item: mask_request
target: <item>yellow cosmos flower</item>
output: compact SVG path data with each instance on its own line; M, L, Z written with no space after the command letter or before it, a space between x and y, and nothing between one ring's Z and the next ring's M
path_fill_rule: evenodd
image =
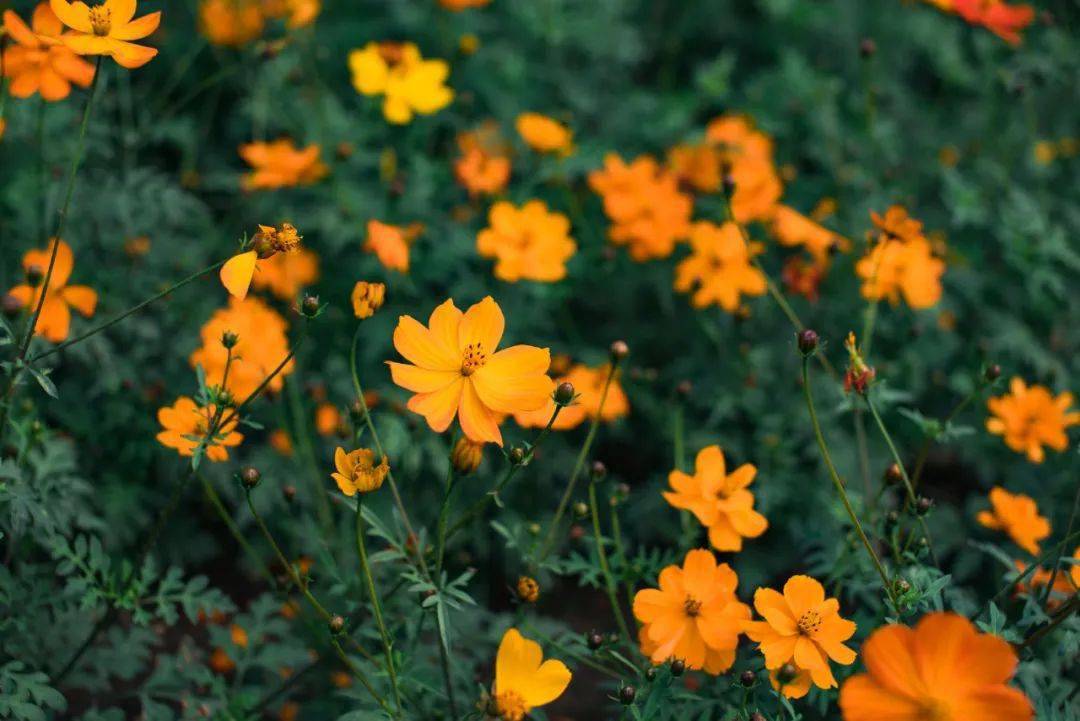
M339 446L335 452L334 460L336 471L331 474L342 493L350 497L360 493L368 493L380 488L389 470L388 460L384 455L377 464L375 454L371 449L362 448L347 452Z
M373 42L350 53L348 60L354 86L359 93L370 96L384 95L383 113L387 121L394 124L405 124L410 122L415 114L432 114L445 107L453 100L454 93L445 83L450 68L444 60L424 60L415 44L408 43Z
M95 312L98 299L96 291L84 285L69 285L68 281L74 268L74 256L69 245L62 240L53 239L46 250L33 249L27 252L23 259L23 267L28 276L35 273L40 277L36 284L24 283L10 289L9 294L18 300L21 306L32 312L39 302L43 292L45 297L35 330L35 335L41 335L51 342L58 343L66 339L70 328L72 308L85 317L90 318ZM48 267L52 252L53 244L58 244L53 272L47 289L43 287L43 277Z
M506 201L496 202L489 211L489 226L477 235L477 249L481 256L496 259L494 273L497 278L509 282L516 282L523 279L545 282L553 282L563 279L566 274L566 261L576 253L577 245L569 235L570 222L564 214L549 211L543 201L533 200L518 208Z
M515 123L517 131L522 138L533 150L543 153L555 153L566 156L573 152L573 134L565 125L550 117L538 113L528 112L519 115Z
M393 337L395 348L410 364L387 361L395 384L417 394L410 398L406 407L424 417L435 432L445 431L457 416L464 434L476 442L503 443L498 421L501 415L540 408L547 402L555 383L546 375L550 362L549 349L518 344L496 352L505 328L505 318L498 304L489 296L462 313L451 298L433 310L427 328L409 315L400 318Z
M78 55L108 55L124 68L133 69L146 64L158 54L157 49L135 44L131 41L143 39L157 30L161 19L161 12L155 12L133 20L137 7L137 0L106 0L102 4L91 7L80 1L50 0L50 7L63 24L75 31L60 37L65 45Z
M220 423L213 436L207 436L219 411L216 405L200 406L191 398L182 396L171 406L159 408L157 416L162 429L155 437L162 445L176 450L181 456L190 457L201 443L205 443L205 453L208 460L215 462L228 460L228 448L237 446L243 441L243 435L235 430L238 424L235 415L225 416L226 422Z
M561 661L554 659L544 661L541 646L534 641L525 638L515 629L511 628L503 636L496 657L494 686L492 692L494 709L503 721L521 721L532 709L552 702L562 695L570 682L572 676L569 670Z

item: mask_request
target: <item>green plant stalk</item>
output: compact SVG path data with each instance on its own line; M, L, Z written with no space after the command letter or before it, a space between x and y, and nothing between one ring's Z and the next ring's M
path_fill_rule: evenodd
M620 681L624 680L624 674L607 667L595 660L575 652L539 630L526 620L522 625L531 637L540 639L544 645L555 649L563 656L574 659L580 663Z
M329 612L314 596L300 577L294 565L290 563L271 533L253 503L250 489L245 488L246 502L259 530L269 544L294 585L301 593L312 607L327 623L334 617ZM338 656L350 671L361 683L378 704L390 714L392 709L373 687L366 677L355 665L342 648L335 635L331 634L330 641Z
M868 393L865 393L863 397L889 449L894 461L899 468L907 496L907 500L914 511L917 501L911 481L903 462L891 437ZM935 565L940 567L940 563L934 550L928 526L923 516L917 515L918 522L928 545L928 549Z
M816 412L809 381L808 357L804 355L802 359L802 377L804 394L815 437L833 484L852 523L864 547L871 559L882 581L885 590L896 612L900 613L899 605L890 579L867 536L851 504L842 481L833 463L826 444Z
M679 470L683 470L686 464L685 451L685 428L683 404L677 401L673 412L672 424L673 428L672 434L673 438L674 467Z
M579 475L584 467L589 452L598 430L603 410L610 388L619 366L618 360L612 359L609 371L602 390L596 414L592 420L584 443L577 458L568 482L551 523L544 545L537 560L538 564L544 560L553 548L561 519L568 506Z
M592 524L598 557L605 583L605 590L612 608L615 619L628 644L633 647L633 639L619 603L615 582L609 566L600 527L596 489L596 482L589 482L589 496Z
M612 531L616 557L619 561L623 569L629 568L621 531L621 524L618 514L618 509L616 505L612 505L611 512ZM634 589L630 580L624 578L624 587L629 608L633 608Z
M355 537L361 572L361 580L366 586L367 591L372 603L374 614L383 644L386 658L386 664L391 683L392 691L398 716L402 711L402 703L394 664L391 640L383 619L380 601L376 589L365 546L362 513L362 505L363 493L358 493L357 498L357 505L355 519Z
M553 424L564 406L557 404L555 409L546 426L535 438L528 453L521 463L510 465L502 477L491 490L471 505L449 529L447 536L447 540L451 539L457 532L463 528L477 516L483 512L492 499L498 496L512 480L520 469L528 464L534 456L536 450L550 432Z
M448 470L444 485L444 494L438 518L436 536L435 575L436 583L441 585L441 579L445 554L449 511L456 479L452 461L448 460ZM455 442L451 441L451 450Z
M1047 562L1051 557L1057 557L1074 541L1080 538L1080 531L1076 531L1061 540L1055 547L1043 553L1021 573L1001 588L971 619L975 621L988 612L991 605L995 604Z
M1026 648L1033 645L1050 633L1080 608L1080 594L1074 594L1069 600L1054 616L1049 624L1035 631L1020 644L1020 648Z
M333 532L334 525L333 518L327 494L311 442L309 430L299 393L298 382L285 381L289 409L293 419L292 427L294 439L299 450L308 463L311 489L315 502L317 517L325 538L329 539Z
M438 646L440 661L450 714L452 721L457 721L458 715L453 688L452 678L450 670L449 650L444 639L444 631L443 624L438 613L435 614L437 627Z
M1050 598L1059 570L1061 563L1061 554L1059 553L1053 565L1050 577L1046 587L1042 601L1044 608L1048 607ZM1080 483L1078 483L1076 492L1074 496L1073 504L1066 530L1065 536L1069 538L1072 534L1080 505Z
M259 575L272 587L277 585L273 575L260 556L246 539L225 507L223 502L210 481L201 473L197 473L198 478L201 482L206 498L237 543L254 562Z
M71 339L50 348L33 356L29 362L35 362L83 341L107 329L148 306L224 265L226 261L221 260L181 280L162 291L148 298L104 322Z

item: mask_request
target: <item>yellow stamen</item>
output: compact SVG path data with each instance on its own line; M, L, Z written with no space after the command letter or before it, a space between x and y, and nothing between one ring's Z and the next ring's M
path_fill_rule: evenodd
M107 36L111 31L111 9L105 6L96 6L89 9L89 18L94 35L99 36Z
M508 690L496 695L495 700L495 706L500 717L505 721L521 721L524 717L526 712L526 708L524 700L518 693L512 690Z

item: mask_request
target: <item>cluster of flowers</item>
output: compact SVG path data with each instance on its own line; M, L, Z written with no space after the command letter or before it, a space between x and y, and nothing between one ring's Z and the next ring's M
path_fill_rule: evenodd
M263 36L267 22L273 20L284 20L287 29L292 30L308 26L314 22L321 9L321 0L202 0L199 9L200 26L203 33L211 43L222 46L239 47L259 39Z

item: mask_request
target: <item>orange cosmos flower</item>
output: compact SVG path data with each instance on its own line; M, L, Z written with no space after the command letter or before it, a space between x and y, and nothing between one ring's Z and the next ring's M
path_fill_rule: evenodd
M770 228L771 234L784 246L803 246L819 265L826 262L832 248L836 247L843 242L843 238L786 205L777 205L771 218Z
M600 401L611 366L607 364L592 369L584 364L575 364L562 376L555 379L555 386L568 381L573 385L576 395L574 402L562 409L552 426L553 430L568 430L576 427L586 420L596 418L598 414L603 422L611 422L629 414L629 401L619 381L619 373L612 379L604 405L600 409ZM514 413L514 421L523 428L545 428L555 409L554 399L549 399L548 403L539 410Z
M228 461L228 448L237 446L243 441L243 435L236 431L238 421L234 414L227 410L222 410L223 418L228 418L227 422L220 424L213 436L207 437L219 410L216 405L200 406L192 399L182 395L170 406L159 409L157 415L158 420L163 429L156 435L157 441L166 447L176 449L181 457L191 457L199 445L204 443L205 455L211 462Z
M23 307L32 311L36 308L44 291L45 299L34 332L54 343L62 342L68 336L71 318L70 307L85 317L91 317L95 312L98 294L88 286L66 285L74 266L73 253L67 243L54 238L46 250L31 250L24 254L22 265L28 276L35 276L39 278L36 285L22 284L9 290L9 294L17 299ZM53 244L58 244L56 258L48 289L42 287L43 278L47 271L53 250Z
M144 39L157 30L161 19L161 12L155 12L133 20L137 7L137 0L106 0L102 4L91 7L80 1L50 0L51 8L60 21L75 32L65 34L61 39L68 48L80 55L108 55L124 68L133 69L146 64L158 54L157 49L135 44L129 41Z
M896 305L902 296L907 304L914 309L924 309L934 306L940 298L942 291L940 279L945 270L945 262L934 256L929 240L921 236L912 237L906 240L888 237L884 232L882 238L856 265L856 273L864 281L861 288L862 295L869 300L888 299L891 304Z
M832 598L826 599L824 589L818 581L808 576L796 575L787 580L782 594L768 588L760 588L755 592L754 607L765 620L746 623L745 632L749 638L759 643L759 650L763 653L767 670L775 670L792 661L799 668L809 671L813 684L822 689L836 687L836 682L829 665L830 659L843 665L849 665L855 661L856 653L842 643L855 634L856 624L840 617L838 600Z
M904 206L894 205L889 207L883 215L874 211L870 211L871 221L879 232L879 243L888 240L895 240L908 241L924 237L922 222L910 216Z
M314 184L328 174L328 168L320 159L320 145L311 145L299 150L289 137L270 142L258 142L242 145L239 150L241 156L254 170L242 178L241 185L245 190L262 189L273 189Z
M521 279L548 282L560 281L566 274L565 262L576 253L577 245L569 234L571 224L564 214L549 211L545 203L538 200L531 200L519 208L506 201L496 202L489 211L489 228L482 230L477 236L477 249L481 256L496 259L494 273L497 278L509 282L516 282Z
M999 637L981 633L965 618L949 611L926 614L913 629L902 625L889 625L874 631L862 646L862 655L868 671L845 680L839 701L844 721L1027 721L1033 718L1032 705L1024 693L1006 684L1016 670L1018 659L1010 645Z
M335 452L334 460L336 472L331 474L342 493L350 497L360 493L369 493L381 487L389 469L387 458L384 455L378 463L374 451L365 448L357 449L347 453L339 446Z
M519 115L516 120L515 125L517 132L529 147L538 152L545 153L556 153L564 156L569 155L573 152L573 134L565 125L550 117L534 112L527 112Z
M278 227L259 225L259 229L248 242L246 251L234 256L223 265L219 273L221 281L230 294L240 299L244 299L257 271L264 271L266 267L263 262L268 261L279 254L297 254L300 250L301 237L294 226L287 222ZM280 277L272 280L283 281L281 285L288 289L292 289L292 284ZM291 298L297 290L284 297ZM271 280L266 280L263 285L269 285Z
M1019 546L1033 555L1038 555L1040 551L1039 542L1050 535L1051 529L1049 521L1039 514L1036 502L1029 496L1022 494L1012 494L999 486L990 490L989 499L993 510L979 512L976 517L979 524L989 529L1003 531Z
M454 161L454 169L455 179L469 192L470 196L500 194L505 188L511 175L511 163L506 145L499 134L498 125L492 121L487 121L475 130L458 134L457 143L462 155Z
M321 0L263 0L263 11L267 17L277 19L286 18L286 28L295 29L309 25L314 22L321 10Z
M386 289L384 283L378 283L359 281L355 285L351 294L351 300L355 317L362 320L371 317L383 305Z
M768 527L766 518L753 509L754 496L747 488L754 480L757 470L752 464L744 464L728 474L722 449L717 444L704 448L696 455L694 476L675 469L669 475L669 483L674 492L663 492L663 496L673 507L691 511L708 530L711 545L719 551L738 551L742 549L743 538L755 538L763 534Z
M671 659L681 659L689 669L702 669L711 674L719 674L731 667L734 662L739 635L743 625L751 616L750 608L736 599L737 575L727 564L718 564L710 551L699 549L688 551L682 567L671 565L662 570L659 576L659 589L643 589L634 596L633 611L636 618L644 624L640 632L642 650L656 665Z
M423 224L415 223L402 227L383 223L377 220L370 220L367 226L367 238L363 247L365 251L375 253L382 265L388 269L395 270L404 273L409 271L410 247L415 239L423 230Z
M776 171L773 159L773 143L770 137L754 128L750 120L740 115L725 115L712 120L706 128L706 140L720 150L720 166L726 168L736 187L730 202L735 220L741 223L768 220L772 215L783 191L783 185Z
M1012 45L1019 45L1022 40L1020 33L1034 21L1035 11L1031 5L1011 5L1001 0L951 0L955 12L969 23L982 26Z
M605 213L612 222L608 234L611 241L617 245L627 245L632 258L639 261L670 256L676 242L686 237L690 230L690 220L693 204L691 197L679 191L676 176L669 171L661 169L654 158L641 155L628 166L617 154L607 154L603 170L592 171L589 176L589 186L603 197Z
M471 8L476 8L486 6L492 0L439 0L439 4L445 9L456 12Z
M81 58L62 43L63 25L45 1L40 3L34 10L30 29L11 9L3 13L3 26L14 43L6 48L3 57L4 75L11 79L9 91L13 97L25 98L39 92L44 101L57 101L66 98L70 93L72 83L85 88L91 84L94 74L94 66Z
M407 408L425 417L430 428L437 432L445 431L457 415L464 434L474 441L503 444L496 415L532 410L544 407L555 385L546 374L550 361L549 349L518 344L496 352L504 332L505 320L499 305L489 296L462 313L450 299L433 310L427 328L409 316L401 316L394 333L394 347L410 364L388 362L394 383L416 394L409 399Z
M731 221L719 226L707 221L700 221L692 224L690 233L691 255L680 262L676 268L674 287L679 292L693 292L690 303L695 307L700 308L717 304L730 314L739 308L740 294L755 296L764 294L767 288L764 273L751 264L751 257L760 250L753 244L748 245L737 225Z
M1015 376L1010 382L1010 393L987 400L988 409L994 417L987 420L986 427L993 434L1003 436L1006 445L1014 451L1025 453L1031 462L1041 463L1045 456L1043 445L1060 452L1068 447L1067 428L1080 423L1080 412L1070 410L1074 399L1071 393L1062 393L1054 397L1047 388L1039 385L1027 386L1021 378Z
M257 0L203 0L199 8L200 30L212 44L233 47L241 47L261 37L265 24L265 17Z
M443 60L425 60L414 43L370 42L362 49L353 50L347 59L356 91L367 96L384 95L383 112L386 121L395 124L406 124L413 119L414 114L433 114L450 104L455 94L445 83L449 73L449 65Z
M504 633L497 652L495 664L495 678L492 690L492 703L499 717L505 721L520 721L533 709L550 703L562 695L572 678L571 671L560 661L555 659L543 660L542 650L539 644L522 636L514 627Z
M711 144L702 143L694 145L677 145L668 151L668 166L681 182L702 193L714 193L720 188L721 178L721 152Z
M242 300L233 297L229 299L229 306L216 311L201 329L202 346L189 357L191 367L200 366L205 370L208 385L221 385L228 354L221 342L224 332L235 333L238 339L232 353L233 357L227 381L227 388L239 401L247 398L259 385L289 354L289 346L286 332L288 325L284 319L264 302L252 296ZM293 371L294 361L290 360L279 373L272 378L266 389L276 393L282 388L284 377Z

